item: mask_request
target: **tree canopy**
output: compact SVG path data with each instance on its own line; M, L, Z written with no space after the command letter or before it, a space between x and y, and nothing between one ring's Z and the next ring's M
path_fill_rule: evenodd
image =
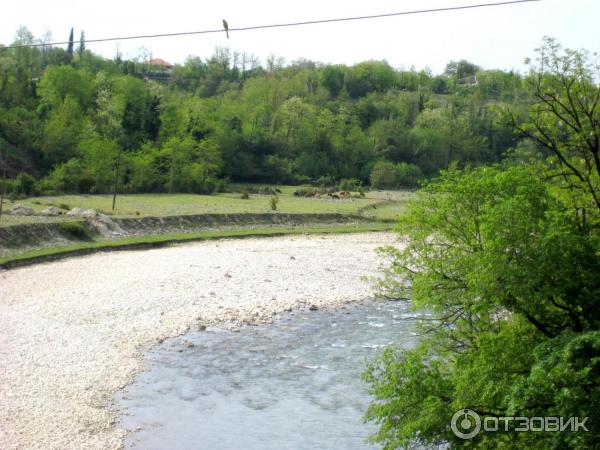
M410 350L389 349L371 365L365 376L376 399L365 417L381 425L373 439L389 448L406 447L414 443L464 445L476 448L594 448L599 438L600 378L600 206L597 201L600 173L596 164L600 134L600 116L596 107L600 94L597 77L585 53L562 50L553 40L546 40L540 51L540 64L533 67L527 78L528 94L523 100L527 115L519 117L509 111L516 130L528 140L508 159L493 166L459 169L453 166L419 192L398 224L403 246L383 249L391 264L381 285L383 294L395 298L411 298L416 309L428 313L418 325L423 335L417 348ZM450 430L452 414L465 408L485 417L588 417L588 432L519 432L513 423L506 431L482 432L467 443Z
M273 56L263 67L255 56L220 48L207 58L191 57L183 64L169 69L151 64L148 55L132 60L101 58L86 48L83 31L77 51L48 46L0 50L0 149L6 157L10 179L23 172L35 177L37 193L62 191L102 193L112 191L111 175L122 155L123 170L118 184L126 192L198 190L209 192L220 180L284 183L308 183L323 179L354 179L366 184L372 180L372 171L391 163L405 172L386 187L415 186L421 178L429 178L456 161L459 165L497 162L518 141L507 120L498 113L500 107L513 104L524 86L519 74L484 70L469 62L450 63L446 74L435 76L429 72L394 68L384 61L366 61L353 66L320 64L304 59L287 64ZM188 148L210 148L219 164L209 164L198 180L195 172L177 170L178 158L167 157L176 141L189 143ZM463 73L478 73L481 85L458 83ZM24 27L18 33L16 42L35 43L35 37ZM173 182L164 174L176 174Z

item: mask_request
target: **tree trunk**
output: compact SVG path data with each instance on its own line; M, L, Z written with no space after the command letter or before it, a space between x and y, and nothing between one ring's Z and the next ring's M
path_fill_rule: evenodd
M122 150L120 149L119 149L116 166L115 169L115 176L114 183L113 196L112 209L114 212L115 208L118 187L118 183L120 166Z

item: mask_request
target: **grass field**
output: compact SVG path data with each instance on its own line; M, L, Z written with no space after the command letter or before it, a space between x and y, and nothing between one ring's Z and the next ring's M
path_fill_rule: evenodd
M117 199L116 210L112 212L112 195L72 195L30 198L12 202L5 199L4 212L0 226L66 220L61 217L49 218L38 216L13 216L6 213L15 203L31 207L37 214L50 205L66 210L76 207L96 210L117 217L171 216L210 213L214 214L225 213L271 213L270 200L272 196L251 194L248 199L241 199L240 193L222 193L213 195L175 194L148 194L120 195ZM412 195L408 191L375 191L367 193L365 198L306 198L293 196L293 191L298 188L290 186L278 186L282 193L278 195L279 199L277 211L284 213L325 213L358 214L371 218L382 220L393 220L402 210L405 201Z
M392 230L394 221L403 210L406 202L413 194L407 191L371 191L363 198L316 198L294 197L293 192L298 188L291 186L277 186L280 191L277 212L291 214L330 213L361 216L373 220L368 223L309 223L293 227L280 225L223 227L216 229L174 234L164 230L165 234L115 238L95 238L91 241L70 243L50 243L39 245L35 248L24 246L4 250L0 259L0 267L6 267L66 256L113 249L144 248L178 242L208 239L254 236L271 236L302 233L333 233ZM73 208L93 209L119 218L219 214L272 213L270 202L272 195L250 194L249 199L242 199L238 192L209 195L179 194L143 194L118 196L116 210L112 212L112 195L71 195L31 198L5 202L0 225L4 227L18 224L73 221L72 217L62 215L57 217L31 216L14 216L5 213L15 204L30 206L37 215L48 206L55 206L65 212ZM244 186L236 186L238 190Z

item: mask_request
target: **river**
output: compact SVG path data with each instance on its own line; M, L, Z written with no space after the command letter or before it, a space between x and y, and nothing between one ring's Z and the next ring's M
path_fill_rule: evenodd
M134 383L116 396L117 402L126 413L121 420L122 427L132 430L125 442L126 448L162 449L167 448L190 449L338 449L379 448L366 442L366 438L375 430L374 425L362 423L362 418L370 398L361 376L367 362L377 356L388 345L413 346L417 340L414 331L415 316L404 302L368 301L326 311L305 310L281 315L271 324L244 327L238 332L210 328L205 331L194 331L166 341L146 354L145 370L138 375Z

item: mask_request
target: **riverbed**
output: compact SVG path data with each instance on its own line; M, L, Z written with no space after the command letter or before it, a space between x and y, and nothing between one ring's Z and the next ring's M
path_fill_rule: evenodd
M235 329L248 324L271 322L274 315L314 306L323 311L370 297L373 286L362 277L378 277L381 260L375 251L378 246L395 243L395 235L387 233L358 234L212 241L151 250L104 253L0 272L0 448L121 448L127 433L119 421L120 411L113 395L133 381L142 368L144 354L169 338L207 327Z
M380 447L367 444L367 437L376 430L374 424L364 424L362 418L371 398L361 377L368 361L372 361L388 346L410 348L417 342L413 324L416 318L405 302L369 301L343 306L336 310L322 311L306 310L284 314L271 324L243 327L237 332L214 329L190 332L183 336L168 340L151 351L145 356L144 371L116 398L124 413L120 425L131 431L125 442L125 448L198 450L205 449L237 450L242 447L248 450L281 449L375 449Z

